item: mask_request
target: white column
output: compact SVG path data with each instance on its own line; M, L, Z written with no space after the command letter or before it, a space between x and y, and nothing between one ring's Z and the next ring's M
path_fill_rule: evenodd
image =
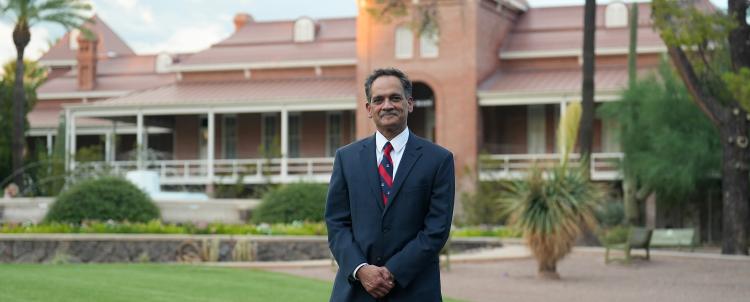
M75 170L76 166L75 158L76 150L76 142L75 115L71 113L69 116L70 118L68 123L70 128L69 133L70 131L70 142L69 144L70 148L68 152L70 155L70 162L69 167L71 171Z
M65 172L70 171L70 147L70 112L66 108L65 113L65 129L63 139L64 137L64 156Z
M47 133L46 137L47 149L47 155L50 156L52 155L54 146L53 143L53 136L51 133Z
M137 155L137 170L144 170L143 155L143 148L144 144L143 129L144 127L143 114L140 110L137 114L137 131L136 135Z
M109 130L105 135L105 162L111 162L112 160L111 153L112 145L112 141L113 133Z
M281 115L281 175L282 179L286 178L288 174L288 158L289 136L288 132L289 128L288 123L289 116L287 108L282 108Z
M214 173L215 143L215 113L211 109L207 116L208 130L207 153L207 169L208 185L213 184Z

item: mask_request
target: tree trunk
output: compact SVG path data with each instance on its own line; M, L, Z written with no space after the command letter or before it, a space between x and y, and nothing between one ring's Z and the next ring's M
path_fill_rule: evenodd
M28 26L25 22L20 21L14 28L13 34L13 38L17 53L13 99L13 110L12 161L13 165L14 181L19 188L19 193L24 191L23 174L21 170L24 164L25 135L26 103L26 99L24 87L24 51L30 40L30 32Z
M596 0L586 0L584 21L583 58L583 66L582 71L583 75L582 88L582 113L579 130L579 142L582 164L585 169L587 177L590 177L590 158L593 147L594 104L594 92L595 90L594 79L595 41L596 15Z
M549 279L556 280L560 279L560 277L556 270L556 262L550 261L539 261L538 259L538 278L543 279Z
M748 152L748 124L745 117L748 113L736 107L729 120L721 125L720 129L723 145L722 180L723 213L722 254L748 254L748 219L748 205L750 177L748 170L748 162L750 162L750 152Z

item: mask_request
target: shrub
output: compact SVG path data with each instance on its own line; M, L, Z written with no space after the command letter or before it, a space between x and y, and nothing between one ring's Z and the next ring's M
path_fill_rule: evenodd
M79 224L84 220L145 222L160 218L159 209L147 195L130 182L121 178L108 176L96 179L84 181L75 185L59 195L47 214L45 221L50 222L72 223Z
M622 201L609 201L604 203L597 208L595 212L597 219L602 227L611 227L619 225L623 223L625 218L624 207Z
M327 190L327 186L322 184L298 183L281 186L265 194L261 203L252 215L252 221L256 223L290 223L294 221L311 221L315 222L323 220Z
M502 190L502 184L497 182L480 182L476 191L472 193L462 193L462 202L464 213L464 223L468 225L499 225L504 223L505 221L500 201L499 201Z

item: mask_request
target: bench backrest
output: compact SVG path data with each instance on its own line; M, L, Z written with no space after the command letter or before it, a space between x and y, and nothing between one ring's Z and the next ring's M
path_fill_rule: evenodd
M651 240L651 246L694 246L696 243L695 229L691 228L684 228L680 229L654 229Z
M637 247L644 248L648 246L652 235L651 230L646 228L640 227L632 227L630 230L630 234L628 242L631 247Z

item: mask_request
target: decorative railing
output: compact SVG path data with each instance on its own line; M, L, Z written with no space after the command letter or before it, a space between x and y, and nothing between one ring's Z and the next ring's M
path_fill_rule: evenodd
M479 161L479 176L481 180L517 179L525 176L530 169L534 167L543 168L550 168L561 162L561 154L493 154L491 155L481 155ZM597 180L604 181L621 179L620 170L620 164L623 157L623 153L593 153L591 157L590 173L593 180ZM571 154L569 161L569 165L577 167L580 163L580 154Z
M304 158L240 159L218 159L213 161L213 173L209 176L208 160L147 160L143 162L143 169L157 172L160 176L160 183L167 185L198 184L214 183L229 184L240 182L249 184L270 183L285 183L301 181L322 182L327 182L332 172L334 158L330 157L322 158ZM78 163L77 167L81 169L100 170L108 170L116 174L121 174L138 169L138 161L115 161L113 162L100 162Z

